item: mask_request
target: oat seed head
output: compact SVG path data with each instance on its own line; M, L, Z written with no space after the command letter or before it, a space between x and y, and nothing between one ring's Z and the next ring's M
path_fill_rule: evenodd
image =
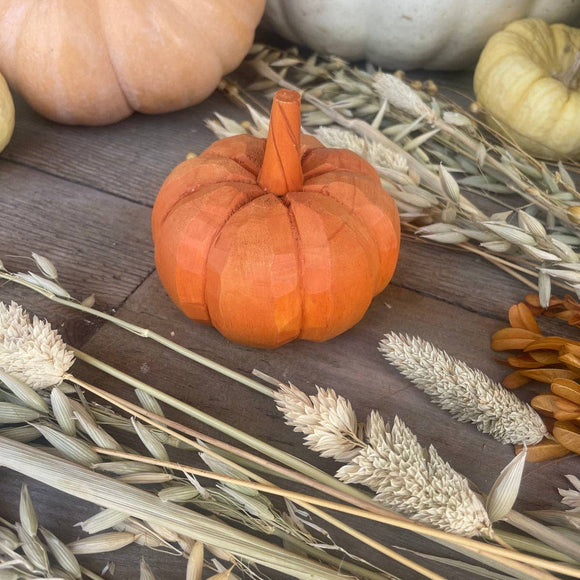
M316 137L327 147L332 148L347 148L365 159L374 166L380 168L391 169L407 175L409 168L406 159L402 156L388 149L379 142L365 140L365 139L352 132L342 128L341 127L320 127L315 132Z
M472 422L482 433L487 433L504 444L536 444L548 433L541 418L530 406L518 399L516 395L506 389L480 371L471 368L465 363L450 356L430 343L419 338L390 332L380 343L379 349L383 356L405 376L428 395L432 401L451 413L454 418L462 422Z
M0 368L36 389L41 389L60 384L64 376L74 362L74 356L67 348L57 331L53 329L49 323L34 316L31 320L28 314L14 301L9 306L0 301Z
M374 75L373 87L380 97L386 99L389 105L416 117L424 115L428 122L434 121L435 115L433 110L424 103L415 91L402 80L391 74L379 72Z

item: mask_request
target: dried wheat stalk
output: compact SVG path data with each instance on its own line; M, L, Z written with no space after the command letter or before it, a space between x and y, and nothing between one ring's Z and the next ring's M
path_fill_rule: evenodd
M421 237L434 242L455 245L484 257L536 290L540 286L542 298L550 293L550 281L578 293L580 285L576 247L580 246L580 195L570 174L561 163L554 172L545 164L528 156L508 142L500 139L469 113L438 95L435 83L406 83L397 75L386 74L369 67L363 70L334 57L302 59L295 48L286 51L256 44L247 62L261 79L245 88L268 92L278 86L302 91L305 104L303 122L306 127L324 127L316 131L326 145L352 148L374 164L397 203L404 223ZM268 124L254 112L256 127L249 129L223 117L211 125L221 137L248 130L260 134ZM222 83L223 90L238 102L247 103L247 95L230 79ZM489 216L478 199L494 199L499 210Z

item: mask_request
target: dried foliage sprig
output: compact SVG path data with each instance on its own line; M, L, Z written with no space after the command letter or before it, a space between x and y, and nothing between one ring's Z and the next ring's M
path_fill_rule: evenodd
M175 504L167 504L152 494L62 460L26 445L0 438L0 463L67 493L104 507L113 508L149 522L166 528L188 539L201 540L206 544L242 555L259 564L305 579L315 577L332 579L345 578L345 576L313 561L307 561L304 557L294 554L258 538Z
M60 389L52 389L50 400L57 425L47 425L45 421L36 422L29 426L37 431L68 459L84 466L100 465L101 458L91 447L91 443L111 449L122 448L101 426L112 426L137 433L143 444L154 457L163 460L168 459L165 444L179 444L179 440L174 438L160 438L159 433L135 420L128 420L109 411L105 408L93 408L91 413L80 403L69 399ZM197 501L205 508L211 506L217 515L227 516L264 533L278 532L287 535L295 534L295 541L315 547L322 544L332 545L327 538L321 543L319 539L308 538L296 527L289 526L283 517L271 512L271 517L251 518L252 514L261 513L264 517L267 503L257 512L248 511L249 502L253 502L253 508L257 507L256 500L250 499L243 502L243 495L238 494L235 498L229 493L216 491L213 498L208 501L210 493ZM128 470L122 475L128 483L153 484L171 480L172 476L162 473L143 473L139 470L132 472ZM12 403L1 403L13 405L12 417L4 417L10 424L42 418L35 410L32 415L24 408ZM318 559L330 561L346 570L352 567L367 578L376 578L376 573L363 570L360 566L338 561L322 552L316 555ZM99 390L76 378L69 373L65 373L58 379L70 381L98 393ZM34 439L34 434L11 431L0 434L22 440ZM407 562L418 570L423 569L389 550L384 549L403 562ZM32 325L30 319L25 314L20 321L22 325ZM76 425L72 430L70 427L70 418L74 418ZM30 393L23 391L17 394L22 398ZM190 442L193 447L200 447L194 442ZM56 365L53 374L59 369ZM212 423L211 417L205 419ZM324 515L319 510L317 515Z
M81 565L70 546L65 543L47 529L38 526L38 519L27 486L21 488L20 505L20 521L12 523L5 519L0 517L0 577L8 579L31 578L62 578L79 579L83 577L93 580L103 580L100 576ZM105 552L111 545L102 544L100 552Z
M322 455L348 464L337 471L337 477L348 483L362 484L374 490L376 500L414 519L460 535L471 536L489 533L491 524L482 503L469 488L467 481L440 458L432 445L428 451L422 448L409 428L397 418L391 427L375 412L370 415L363 429L359 425L350 403L330 389L317 388L317 395L308 396L293 385L282 385L275 395L278 408L284 415L286 422L297 431L305 434L305 444Z
M407 83L398 75L388 75L372 68L360 69L337 58L311 57L303 60L295 47L287 51L256 44L247 61L260 78L257 82L246 86L250 90L268 91L277 86L302 90L305 103L304 125L312 127L324 125L343 133L344 146L350 147L348 135L355 135L369 144L369 149L378 147L405 159L408 172L389 167L383 175L393 181L388 188L397 201L403 222L420 236L434 242L452 244L484 257L537 290L531 279L537 278L543 299L549 292L550 280L576 292L580 287L580 279L574 269L579 261L576 249L580 244L578 209L580 195L570 174L561 163L554 172L545 164L532 158L493 132L475 117L439 95L433 81ZM491 215L479 205L466 200L465 193L496 201L496 208ZM248 101L234 81L225 81L221 87L238 102ZM237 130L230 120L222 118L222 136Z
M380 341L379 349L383 356L406 377L429 396L432 401L451 413L453 417L462 422L472 422L481 432L489 434L502 443L521 444L534 444L542 440L548 432L541 418L532 408L485 374L450 356L430 343L417 337L411 337L392 332Z
M567 320L571 325L576 326L579 307L578 303L569 296L563 300L551 299L548 308L544 309L540 306L538 296L528 295L525 302L512 305L509 310L509 327L498 330L492 335L491 344L492 349L498 351L512 351L505 361L513 370L502 382L506 388L516 388L532 380L550 384L550 393L543 393L535 396L531 402L532 407L551 422L550 431L556 441L546 442L532 450L531 460L538 461L564 456L569 452L580 454L580 374L580 342L566 337L557 335L545 336L539 328L535 316L544 313L548 316Z

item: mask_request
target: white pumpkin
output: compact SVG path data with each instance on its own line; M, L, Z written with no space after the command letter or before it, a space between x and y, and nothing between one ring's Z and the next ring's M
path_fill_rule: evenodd
M565 22L573 24L580 20L580 1L576 0L268 0L264 22L281 35L294 43L307 46L322 54L334 54L350 60L368 60L387 69L409 69L420 68L446 70L460 69L473 65L489 37L512 21L529 17L538 17L550 22Z

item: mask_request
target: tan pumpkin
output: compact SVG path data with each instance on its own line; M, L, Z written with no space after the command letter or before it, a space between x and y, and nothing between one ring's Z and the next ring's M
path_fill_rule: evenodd
M134 112L161 113L188 107L205 99L216 87L222 76L238 66L251 45L256 27L264 9L265 0L59 0L0 0L0 71L14 88L41 114L55 121L68 124L102 125L121 120Z

